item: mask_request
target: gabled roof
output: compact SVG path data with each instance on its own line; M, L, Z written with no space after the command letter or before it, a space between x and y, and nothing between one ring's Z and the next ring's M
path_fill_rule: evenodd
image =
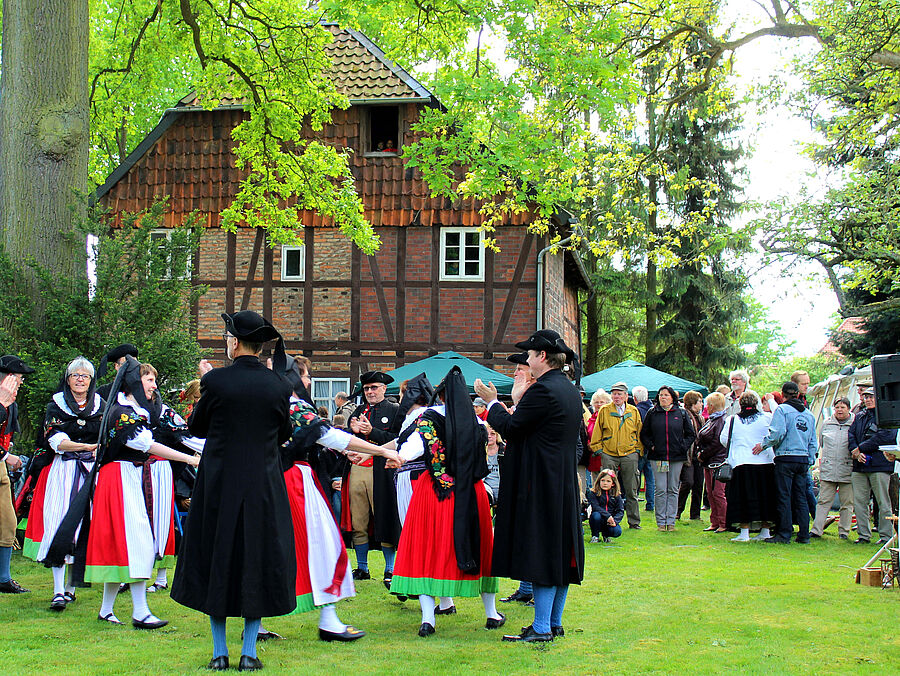
M334 40L324 48L334 63L329 74L337 89L349 99L351 104L391 102L437 102L435 96L406 71L386 57L385 53L360 31L341 27L333 23L324 23L324 27L332 33ZM192 92L179 101L178 107L202 108L196 92ZM241 99L223 98L219 104L225 106L242 105L246 101Z

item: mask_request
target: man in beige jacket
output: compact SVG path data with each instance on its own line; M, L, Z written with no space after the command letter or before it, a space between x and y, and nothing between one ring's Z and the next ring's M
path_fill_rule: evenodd
M630 528L640 529L640 511L638 501L638 493L640 484L639 459L643 449L639 439L642 425L641 416L636 407L627 403L628 388L624 382L618 382L609 389L613 402L602 406L599 410L591 437L590 444L592 453L601 452L603 469L613 469L616 473L625 498L627 520Z

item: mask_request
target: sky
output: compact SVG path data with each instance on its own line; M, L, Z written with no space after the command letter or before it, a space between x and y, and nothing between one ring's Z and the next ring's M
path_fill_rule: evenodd
M746 112L744 128L751 155L746 159L745 196L748 202L763 202L797 194L801 186L821 191L826 177L803 153L803 145L814 140L815 136L809 122L785 107L766 104L761 106L751 106ZM821 267L812 263L795 266L786 271L783 266L775 265L763 268L761 255L748 256L743 262L745 270L751 273L751 283L754 296L769 308L773 320L779 323L788 340L796 341L789 356L809 356L816 353L828 340L827 330L834 326L838 304ZM812 41L763 38L739 48L734 67L742 93L754 84L767 81L772 73L784 72L792 55L813 47ZM801 85L788 77L786 86ZM757 214L749 211L744 217L752 220Z

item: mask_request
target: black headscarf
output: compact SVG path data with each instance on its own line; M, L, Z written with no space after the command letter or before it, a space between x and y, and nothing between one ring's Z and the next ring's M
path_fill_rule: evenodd
M433 400L435 391L424 372L407 381L406 389L400 402L399 406L398 415L395 417L400 425L414 404L421 401L428 402Z
M457 565L461 571L471 574L480 572L480 534L477 503L474 484L488 474L485 449L487 438L485 427L479 423L469 398L467 385L459 367L454 366L438 387L435 394L444 391L445 415L445 432L443 440L447 473L453 477L455 497L453 531Z
M290 355L285 355L285 367L280 371L279 375L286 379L291 386L294 393L298 398L315 407L315 404L311 394L303 382L300 368L295 359ZM275 365L273 360L273 369L275 369Z
M68 366L64 372L58 390L62 392L64 400L69 409L76 418L85 419L91 418L94 405L94 396L96 389L96 376L91 376L85 405L83 409L79 408L68 382Z
M156 427L159 423L162 407L161 397L156 392L152 401L147 400L141 379L140 368L141 364L132 356L127 354L125 363L120 367L120 371L124 370L122 381L122 391L131 394L139 405L149 412L151 426ZM111 391L111 397L117 393Z

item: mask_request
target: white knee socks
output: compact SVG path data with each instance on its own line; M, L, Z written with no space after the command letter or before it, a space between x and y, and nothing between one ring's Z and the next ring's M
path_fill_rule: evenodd
M496 608L495 601L496 593L482 593L481 596L487 618L498 619L501 617Z
M419 599L422 615L422 623L430 624L433 627L435 627L435 608L434 597L427 595L420 595Z
M108 615L113 614L113 607L118 594L119 583L111 582L104 583L102 604L99 613L100 617L105 617Z
M318 627L323 630L335 633L343 633L346 629L346 625L341 622L336 614L336 610L333 604L328 604L321 607Z
M53 591L54 595L63 594L65 590L65 581L66 565L55 567L51 568L53 579Z

